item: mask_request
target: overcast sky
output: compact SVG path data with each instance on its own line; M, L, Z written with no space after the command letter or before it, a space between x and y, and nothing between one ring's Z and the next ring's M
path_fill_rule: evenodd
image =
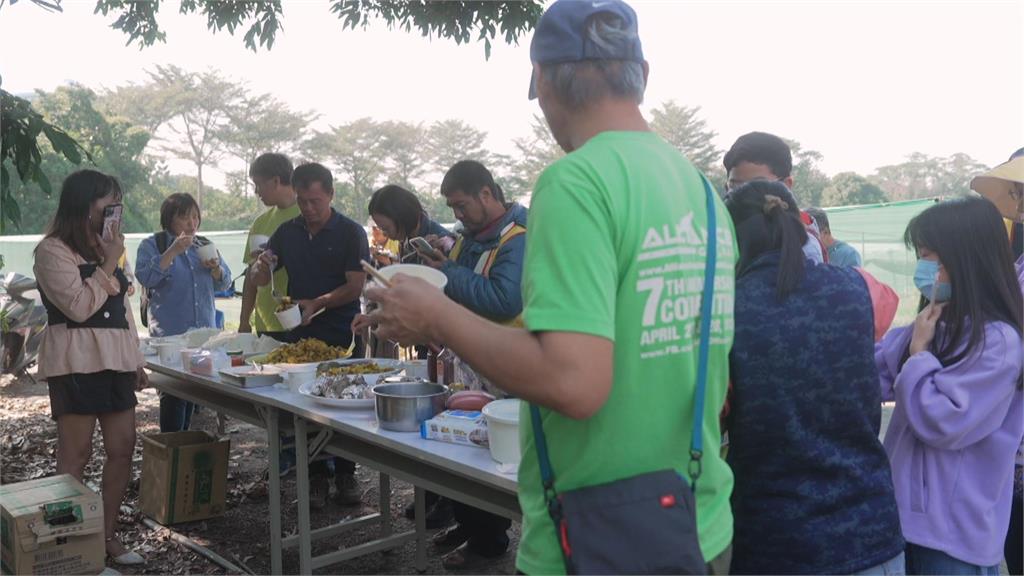
M1024 2L768 2L707 2L635 0L645 55L652 66L646 104L651 107L669 99L703 109L703 116L718 134L716 145L725 150L739 135L752 130L771 131L823 153L826 173L852 170L867 174L882 165L897 163L914 151L943 156L962 151L989 166L1004 161L1024 140ZM0 58L4 89L16 93L53 88L73 80L97 89L146 80L145 71L159 64L175 64L188 70L217 69L260 92L269 92L296 109L317 111L319 128L363 117L427 122L457 116L489 133L490 148L511 152L511 138L528 134L530 118L540 109L526 98L530 69L527 37L520 46L495 45L489 61L480 43L466 45L373 26L367 31L343 31L324 1L284 0L283 26L272 51L246 51L241 36L208 33L203 16L180 17L176 2L163 2L159 20L167 33L167 43L140 50L125 46L126 35L108 27L113 18L93 15L94 1L64 0L64 14L49 13L25 0L9 5L0 8Z

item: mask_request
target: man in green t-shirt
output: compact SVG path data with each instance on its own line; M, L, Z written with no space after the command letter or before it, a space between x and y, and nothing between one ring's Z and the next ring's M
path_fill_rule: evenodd
M249 231L243 262L247 265L254 261L265 244L281 224L297 217L300 213L296 201L296 194L291 184L293 169L291 161L282 153L263 153L252 163L249 174L255 186L255 193L269 209L257 218ZM247 275L244 282L239 332L252 332L254 328L258 334L265 334L280 340L284 338L283 328L275 315L276 306L270 285L257 287ZM274 273L274 284L280 294L287 294L288 275L282 266Z
M540 406L557 493L671 468L687 476L697 369L707 223L706 198L700 174L684 156L651 131L639 109L648 77L632 8L617 0L586 2L559 0L540 19L530 48L534 69L531 85L556 141L568 154L548 167L538 180L532 197L523 281L525 330L495 325L467 311L421 281L397 276L390 289L370 288L366 296L383 304L367 321L378 326L380 336L403 342L442 342L498 386L525 401L519 420L522 455L517 486L524 520L516 568L526 574L561 573L565 568L554 525L547 511L527 402ZM730 498L734 478L717 451L721 438L718 416L727 392L729 350L733 339L735 242L728 213L716 195L718 260L715 272L708 375L702 437L706 449L696 495L699 543L711 573L725 573L729 562L733 529Z

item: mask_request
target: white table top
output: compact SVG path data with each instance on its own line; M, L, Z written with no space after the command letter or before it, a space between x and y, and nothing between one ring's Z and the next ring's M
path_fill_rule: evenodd
M147 357L147 367L157 372L202 385L227 395L258 404L270 406L298 415L307 420L344 434L351 435L393 451L447 468L459 474L514 494L517 490L517 478L515 473L506 474L499 471L496 462L491 458L489 450L424 439L417 433L395 432L379 428L374 409L346 409L330 407L316 402L309 397L279 386L244 388L222 382L219 376L205 376L184 371L180 365L165 365L154 357Z

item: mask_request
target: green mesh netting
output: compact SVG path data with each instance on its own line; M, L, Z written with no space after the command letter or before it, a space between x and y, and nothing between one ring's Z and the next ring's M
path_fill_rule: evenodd
M909 221L923 210L935 203L935 199L923 199L896 203L832 208L825 209L828 216L833 236L854 246L861 254L865 269L879 280L889 285L899 294L901 301L895 325L910 323L916 313L920 295L913 283L913 275L917 257L907 249L903 241L903 235Z

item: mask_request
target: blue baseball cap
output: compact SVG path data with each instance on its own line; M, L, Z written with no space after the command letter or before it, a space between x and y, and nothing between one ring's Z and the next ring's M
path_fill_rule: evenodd
M551 64L592 60L621 60L644 62L641 43L638 36L632 44L625 46L600 46L590 41L586 36L586 26L592 17L599 14L612 14L622 19L628 27L637 27L637 17L635 11L622 0L557 0L544 13L538 22L531 42L530 53L532 63ZM534 100L537 96L532 70L528 97Z

